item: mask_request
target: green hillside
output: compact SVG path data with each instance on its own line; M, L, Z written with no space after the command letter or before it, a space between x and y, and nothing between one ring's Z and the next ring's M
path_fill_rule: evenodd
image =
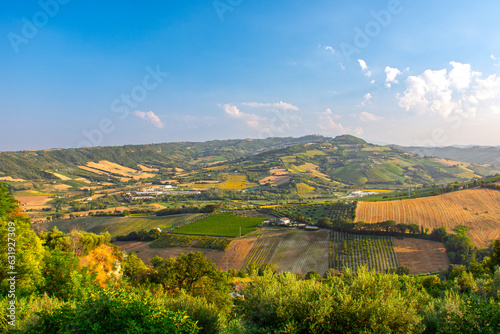
M479 146L463 148L450 146L451 147L399 147L400 149L423 156L432 156L454 160L478 164L490 164L500 168L500 147L481 147Z
M387 147L370 144L359 138L348 135L331 138L316 136L309 136L298 138L271 138L259 140L229 140L198 143L169 143L161 144L36 151L8 152L0 153L0 176L26 180L58 182L71 187L75 191L89 183L108 182L119 184L127 181L134 182L133 174L141 170L140 165L155 169L153 173L143 176L153 181L174 180L184 184L189 183L206 182L196 187L205 189L213 187L205 181L227 180L230 174L240 173L242 179L248 180L249 184L269 184L270 186L296 188L298 183L313 188L320 192L350 187L375 187L396 188L408 185L443 184L458 181L465 181L498 173L498 169L490 165L448 163L439 159L423 157L402 150L397 147ZM98 169L83 169L78 167L106 160L129 169L129 175L124 176L114 170L103 173ZM280 169L279 178L271 169Z
M286 169L292 177L291 182L302 183L312 186L320 185L333 187L343 184L354 186L379 187L383 186L393 188L406 185L443 184L459 181L466 181L476 177L482 177L498 173L498 169L492 166L475 164L466 164L459 166L420 156L406 152L394 147L386 147L369 144L361 139L347 135L326 139L318 142L291 146L277 150L268 151L258 155L237 160L237 165L255 180L269 175L269 167L280 167Z

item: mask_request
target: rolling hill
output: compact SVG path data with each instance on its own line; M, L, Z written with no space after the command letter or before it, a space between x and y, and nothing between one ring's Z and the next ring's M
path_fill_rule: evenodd
M366 186L398 188L407 185L442 184L479 178L497 173L498 169L491 166L470 163L454 164L435 158L426 158L391 147L373 145L353 136L345 135L330 139L324 139L318 142L290 146L285 148L268 151L248 157L235 160L233 164L238 170L243 171L251 178L263 178L269 175L274 169L286 170L292 182L305 184L311 187L320 188L337 187L341 185L358 187Z
M370 144L359 138L347 134L333 138L310 136L295 138L271 138L259 140L229 140L198 143L174 143L36 151L0 152L0 180L48 181L58 183L75 191L94 184L117 184L145 181L171 181L199 190L214 188L237 190L241 189L258 188L264 186L294 188L297 193L327 192L333 190L361 187L387 188L396 189L407 186L442 184L479 178L500 172L500 170L490 165L467 163L418 156L395 147L387 147Z
M405 147L397 146L399 149L423 156L432 156L447 159L471 163L482 164L490 164L500 168L500 147L483 147L479 146L467 147L456 147L452 146L446 147Z

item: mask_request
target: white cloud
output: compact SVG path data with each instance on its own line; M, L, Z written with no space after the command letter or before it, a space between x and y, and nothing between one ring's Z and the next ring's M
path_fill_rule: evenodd
M358 127L354 129L354 133L359 136L361 136L364 132L363 128L362 127Z
M365 76L370 77L371 77L372 73L368 68L368 67L365 61L361 59L358 59L358 62L361 68L364 73Z
M277 103L263 103L255 102L243 103L241 104L249 107L253 107L257 108L266 107L274 108L284 110L295 110L295 111L299 110L299 108L291 104L281 101Z
M333 47L329 46L325 46L324 49L331 52L333 54L335 54L335 51Z
M273 110L270 116L265 117L256 114L241 112L238 107L234 105L226 104L221 106L225 113L232 118L244 121L249 128L258 131L260 137L262 138L274 136L275 134L282 133L295 129L302 121L302 117L291 114L289 110L295 108L294 106L285 104L281 102L273 105L278 105L284 110ZM249 103L244 105L252 107L256 107L269 106L270 104Z
M163 122L160 119L160 118L151 111L145 112L137 110L138 111L134 111L134 115L148 122L152 123L155 127L159 128L163 128L164 126Z
M337 114L334 114L330 108L327 108L325 112L321 113L320 114L320 115L329 116L335 119L339 119L343 117L342 116Z
M470 64L463 64L456 62L451 62L452 70L448 72L446 68L438 71L427 70L420 75L407 77L406 85L406 89L403 95L399 97L399 106L409 111L411 110L420 114L432 113L439 114L446 118L453 114L455 114L465 117L475 117L478 112L498 114L500 101L500 79L495 75L491 75L483 79L483 73L472 71Z
M373 97L371 93L368 93L364 95L363 99L364 99L362 103L360 104L363 106L364 106L371 103L371 100Z
M361 59L358 59L358 62L361 67L362 70L365 71L369 68L368 67L365 61Z
M335 122L342 117L338 114L334 114L332 110L328 108L323 112L315 113L319 115L318 120L319 121L317 125L320 129L325 130L335 130L340 133L345 133L346 131L342 124L339 122Z
M318 127L323 130L335 130L341 133L346 133L347 131L346 130L340 122L336 123L332 116L322 116L324 117L320 117L320 120L318 124Z
M341 122L338 122L338 118L339 120L343 116L333 113L331 109L327 108L325 112L316 113L319 115L317 125L319 129L327 131L330 134L333 130L333 133L337 134L341 134L354 133L357 135L361 135L363 133L363 129L360 127L354 128L344 126Z
M386 78L386 87L390 88L392 83L398 84L399 83L397 79L396 78L397 76L402 74L402 73L399 69L395 68L390 68L392 67L388 66L385 68Z
M466 88L470 85L472 73L470 64L463 64L456 62L452 62L450 63L453 67L449 74L449 78L451 85L455 87L460 90L462 90Z
M376 115L368 112L361 112L359 116L360 120L364 121L365 122L369 122L378 121L383 119L383 117L379 116Z
M228 104L226 104L222 106L222 107L225 113L229 115L232 118L240 119L244 120L247 125L251 128L258 130L262 127L262 123L266 120L264 117L259 116L255 114L250 114L242 112L236 106Z
M496 57L492 54L491 53L490 57L495 63L496 66L500 66L500 58Z

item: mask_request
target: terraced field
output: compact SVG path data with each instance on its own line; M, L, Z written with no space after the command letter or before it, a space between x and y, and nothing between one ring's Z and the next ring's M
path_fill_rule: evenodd
M364 221L370 223L393 220L399 223L415 223L426 228L432 229L445 226L451 229L460 225L468 226L470 229L467 233L477 247L487 247L491 240L500 239L500 191L488 189L470 189L437 196L398 201L378 202L358 202L357 221Z

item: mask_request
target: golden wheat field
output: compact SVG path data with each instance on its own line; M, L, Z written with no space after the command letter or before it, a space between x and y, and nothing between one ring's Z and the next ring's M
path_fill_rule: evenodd
M227 177L228 178L218 185L219 189L227 189L231 190L238 189L243 189L250 188L258 186L258 184L253 183L247 180L247 177L244 175L236 175L232 174Z
M485 247L493 240L500 239L500 191L485 189L471 189L430 197L397 201L379 202L359 202L357 212L357 220L372 223L388 220L394 220L399 223L414 223L431 229L446 226L450 230L456 226L461 225L470 227L468 234L476 246Z

